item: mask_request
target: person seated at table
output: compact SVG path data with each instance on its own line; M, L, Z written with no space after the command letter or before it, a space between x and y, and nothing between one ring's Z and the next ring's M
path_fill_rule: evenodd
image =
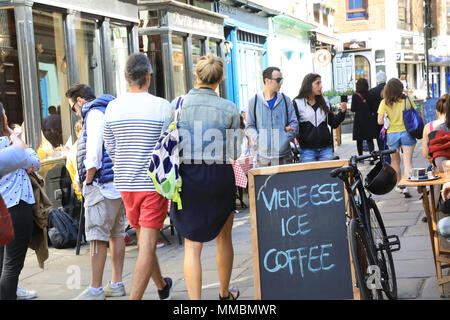
M447 160L450 159L450 100L447 94L444 103L444 108L445 117L443 122L435 127L427 136L428 143L428 155L431 159L431 161L437 169L437 171L442 172L444 165L450 165L450 161ZM440 99L438 102L442 100Z
M431 132L435 131L437 127L445 122L446 114L445 105L446 101L450 96L447 94L442 95L436 104L436 119L426 124L423 131L423 135L422 152L423 156L428 159L431 164L433 158L429 154L429 148L428 144L429 140L428 136Z

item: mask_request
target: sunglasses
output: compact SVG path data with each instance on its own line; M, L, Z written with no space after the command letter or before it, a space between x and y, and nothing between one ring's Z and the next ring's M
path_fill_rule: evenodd
M281 78L270 79L273 80L274 80L278 83L279 83L283 81L283 78L279 77Z
M71 106L71 110L76 113L75 105L76 103L75 101Z

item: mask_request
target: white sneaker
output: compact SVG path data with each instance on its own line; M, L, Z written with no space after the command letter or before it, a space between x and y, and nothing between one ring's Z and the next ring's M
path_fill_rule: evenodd
M19 286L17 286L17 292L16 290L17 300L28 300L36 298L38 295L36 291L28 291L23 289Z
M401 193L405 192L402 190L405 190L397 186L396 186L394 190L397 192Z
M89 287L85 289L81 294L71 300L105 300L105 294L103 290L99 293L98 294L94 294L90 289Z
M106 298L107 297L118 297L125 296L126 294L125 288L123 284L117 287L113 287L111 286L111 282L108 282L108 283L103 289Z

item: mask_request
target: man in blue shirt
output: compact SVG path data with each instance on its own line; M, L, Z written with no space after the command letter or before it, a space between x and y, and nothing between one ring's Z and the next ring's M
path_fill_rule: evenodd
M251 145L255 148L258 167L270 166L274 165L291 163L293 158L291 153L290 142L294 140L298 129L298 123L291 99L287 96L279 92L281 88L283 79L280 69L276 67L269 67L263 71L264 90L251 98L248 105L248 118L246 134L250 139Z

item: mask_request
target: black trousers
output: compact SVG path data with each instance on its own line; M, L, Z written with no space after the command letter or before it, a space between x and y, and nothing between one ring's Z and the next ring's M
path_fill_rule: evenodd
M31 239L33 230L33 217L32 206L22 201L19 204L9 209L11 216L15 234L15 239L5 246L0 247L0 300L17 300L16 292L20 273L22 271L29 243Z

